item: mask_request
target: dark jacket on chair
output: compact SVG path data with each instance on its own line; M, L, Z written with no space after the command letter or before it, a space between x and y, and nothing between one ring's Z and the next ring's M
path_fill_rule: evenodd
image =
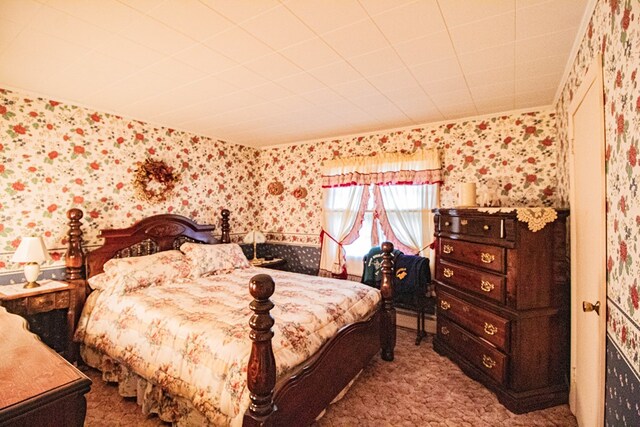
M427 287L431 281L429 265L429 259L424 257L401 254L395 257L395 273L393 287L394 299L394 303L408 306L412 308L419 308L425 304Z
M363 283L373 287L380 288L380 283L382 278L381 273L381 268L383 253L381 247L377 246L372 248L363 258L363 273L361 283ZM402 252L398 250L394 250L392 253L396 259Z

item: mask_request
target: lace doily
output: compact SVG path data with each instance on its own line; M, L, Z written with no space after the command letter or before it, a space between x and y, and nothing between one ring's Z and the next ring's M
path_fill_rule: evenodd
M501 213L509 213L515 210L518 220L527 224L530 231L535 232L544 228L547 224L551 223L557 219L557 212L554 208L546 207L494 207L480 207L476 209L480 212L491 213L503 212Z

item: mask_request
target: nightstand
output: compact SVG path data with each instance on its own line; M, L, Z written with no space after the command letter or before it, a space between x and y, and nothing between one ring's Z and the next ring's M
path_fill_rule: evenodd
M73 362L75 358L75 347L72 340L77 307L76 288L73 284L50 280L41 280L39 288L23 289L24 284L20 284L0 286L0 305L5 307L8 312L22 316L28 321L30 330L41 338L43 342L69 360Z
M278 258L275 258L270 260L266 260L262 259L262 262L259 264L254 264L255 267L267 268L276 269L281 269L287 262L286 260Z

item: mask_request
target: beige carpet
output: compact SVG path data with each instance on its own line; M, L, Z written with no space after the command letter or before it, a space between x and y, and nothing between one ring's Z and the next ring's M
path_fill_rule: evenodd
M577 426L576 422L567 405L516 416L499 404L496 397L480 384L468 378L451 362L433 351L430 340L425 341L419 346L414 345L415 334L399 329L394 363L386 363L376 357L363 372L344 398L329 408L323 418L314 425L318 427L335 426L411 426L449 427L548 426ZM87 395L88 405L86 426L161 426L166 425L153 416L146 418L134 401L120 397L115 386L103 383L98 371L90 370L86 373L93 381L92 391Z

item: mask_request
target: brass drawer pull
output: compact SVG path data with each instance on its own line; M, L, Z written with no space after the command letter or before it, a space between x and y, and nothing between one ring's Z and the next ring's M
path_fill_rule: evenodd
M490 228L490 226L488 225L484 225L483 228L483 230L488 231Z
M495 287L493 283L483 280L482 279L480 288L485 292L491 292Z
M444 244L446 245L443 245L443 253L448 254L452 253L454 250L453 246Z
M441 331L442 335L446 336L447 335L451 332L449 330L446 326L442 326L444 327L441 327Z
M497 333L498 329L497 327L490 323L484 322L484 332L488 335L494 335Z
M447 278L449 278L453 276L454 275L454 271L448 268L444 268L443 273L443 275Z
M482 252L484 253L481 253L481 261L484 263L489 264L491 263L495 260L495 256L491 254Z
M463 226L468 224L468 220L464 219L461 219L460 222L461 226L462 224Z
M482 356L482 364L486 367L490 369L494 368L497 362L490 357L484 354Z
M446 311L447 310L449 310L451 306L449 305L451 304L444 300L441 300L440 303L440 308Z
M470 308L467 306L465 305L464 304L462 308L463 312L468 313L470 312Z
M450 226L451 225L449 221L447 221L443 224L446 226Z

